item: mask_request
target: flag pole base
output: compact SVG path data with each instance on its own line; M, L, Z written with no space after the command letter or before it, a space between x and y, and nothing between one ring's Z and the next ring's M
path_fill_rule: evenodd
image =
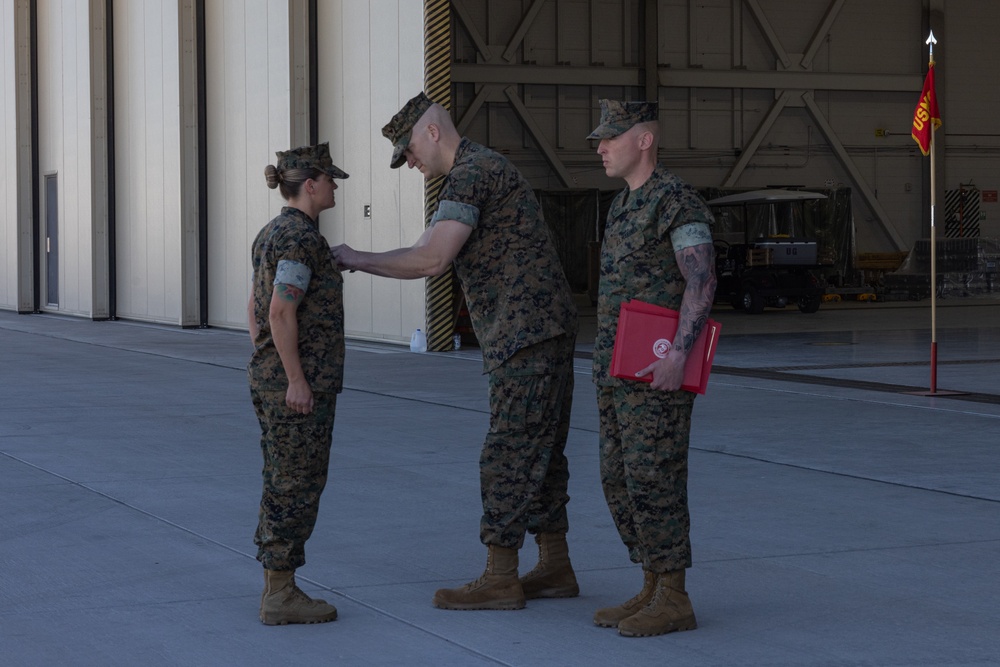
M959 396L968 395L972 392L967 392L943 390L933 390L931 391L900 392L906 395L923 396Z

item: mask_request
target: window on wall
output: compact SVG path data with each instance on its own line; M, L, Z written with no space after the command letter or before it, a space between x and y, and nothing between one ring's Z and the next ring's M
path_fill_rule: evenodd
M45 206L45 232L44 245L46 288L46 305L56 307L59 303L58 222L58 203L57 177L54 173L44 176Z

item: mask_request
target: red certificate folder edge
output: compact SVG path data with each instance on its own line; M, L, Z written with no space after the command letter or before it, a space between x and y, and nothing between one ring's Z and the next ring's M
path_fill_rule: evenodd
M653 361L652 356L640 366L630 371L623 368L627 340L641 334L634 333L637 329L650 324L649 319L641 316L646 315L653 316L658 336L672 338L676 332L679 315L677 311L638 300L632 300L621 304L610 372L613 377L651 383L652 379L650 375L638 377L634 373ZM709 318L691 352L701 352L688 357L685 368L685 381L680 388L697 393L705 394L721 328L718 322Z

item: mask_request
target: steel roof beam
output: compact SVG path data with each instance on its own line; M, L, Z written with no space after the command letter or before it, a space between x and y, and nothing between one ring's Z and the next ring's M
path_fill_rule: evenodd
M876 197L836 133L815 101L812 92L801 95L811 116L827 140L842 165L849 173L867 205L875 215L897 250L906 250L909 246L904 241L902 236L892 222L890 217Z
M922 88L923 77L920 73L908 74L838 73L797 71L766 71L691 69L660 67L658 71L659 85L666 87L713 88L729 89L822 90L897 92L911 93ZM452 81L456 83L558 85L642 86L642 79L640 67L547 66L525 65L496 65L455 63L452 67Z

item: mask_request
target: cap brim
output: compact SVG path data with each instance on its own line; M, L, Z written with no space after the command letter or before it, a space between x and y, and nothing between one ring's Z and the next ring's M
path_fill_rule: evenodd
M390 168L395 169L400 168L406 161L404 153L406 148L398 146L394 150L390 164Z
M408 145L410 137L410 133L408 133L401 137L394 145L394 149L390 164L391 169L397 169L407 162L406 161L405 151Z
M617 136L622 133L616 128L605 125L599 125L586 139L592 140L609 139Z
M345 179L349 178L349 174L332 164L331 167L322 170L333 179Z

